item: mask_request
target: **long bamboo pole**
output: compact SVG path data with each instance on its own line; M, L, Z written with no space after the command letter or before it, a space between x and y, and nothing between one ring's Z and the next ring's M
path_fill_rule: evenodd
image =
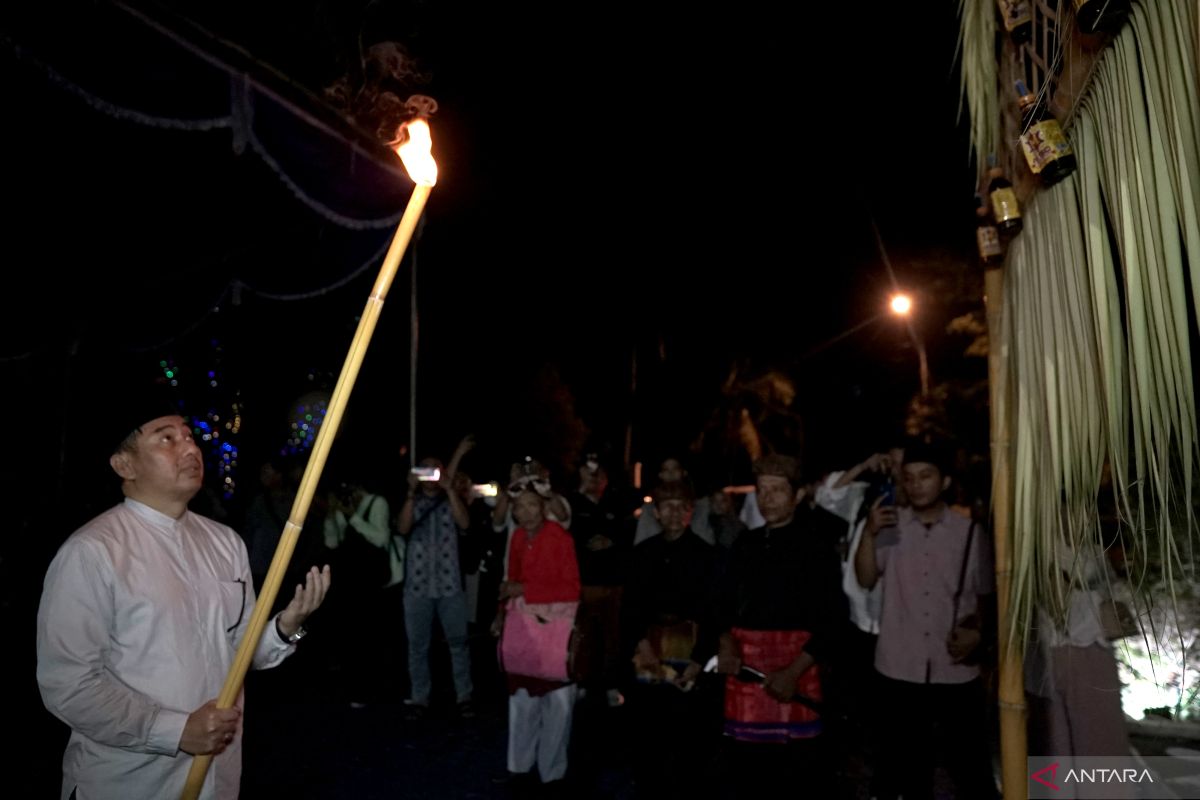
M217 702L218 708L229 708L236 701L291 558L347 403L392 282L431 192L432 186L417 184L414 189L367 302L312 450L293 505L253 612ZM183 800L196 800L203 785L212 756L195 756L182 795Z
M410 262L410 384L409 429L409 465L412 469L417 466L417 389L419 358L419 327L418 274L418 247L414 247ZM418 234L418 246L420 240Z
M1025 800L1028 790L1026 711L1023 677L1023 654L1021 642L1009 634L1011 607L1010 591L1012 571L1009 463L1010 447L1007 415L999 394L1007 384L1003 354L1002 321L1004 274L1000 267L985 272L985 290L989 343L989 384L991 413L992 505L998 612L998 646L1001 770L1004 800Z

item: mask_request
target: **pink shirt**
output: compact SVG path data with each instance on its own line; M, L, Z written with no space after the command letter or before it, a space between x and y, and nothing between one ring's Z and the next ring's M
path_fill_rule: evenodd
M958 586L971 520L945 507L938 521L926 526L907 508L900 508L898 526L881 531L876 538L876 558L881 572L882 600L880 631L875 658L875 669L889 678L917 683L963 684L979 676L979 667L953 663L945 643L954 624L954 596ZM994 592L994 572L990 538L978 527L972 541L958 614L959 621L977 610L977 596Z

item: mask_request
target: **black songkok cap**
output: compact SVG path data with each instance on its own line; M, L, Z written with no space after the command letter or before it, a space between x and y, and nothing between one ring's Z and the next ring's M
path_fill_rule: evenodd
M148 422L166 416L183 416L182 401L177 391L162 381L153 381L135 384L115 400L115 407L111 414L106 441L111 447L111 452L115 453L129 436Z
M927 440L919 438L913 438L905 442L903 463L927 463L935 465L943 477L949 476L953 468L953 454L947 443L939 440Z

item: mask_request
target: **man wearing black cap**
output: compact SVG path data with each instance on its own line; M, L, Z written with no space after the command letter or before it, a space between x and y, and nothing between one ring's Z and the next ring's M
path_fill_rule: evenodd
M184 754L215 756L201 792L201 798L236 798L241 768L241 697L233 708L217 709L215 703L255 602L246 549L240 537L229 528L188 511L187 504L201 487L204 472L201 454L177 407L157 389L128 403L114 434L110 465L121 479L125 501L88 522L65 541L48 569L38 614L37 677L45 706L73 730L63 760L62 797L132 799L180 796L192 760ZM252 658L254 668L274 667L291 654L304 632L301 624L321 603L330 585L329 569L312 568L286 608L267 627Z
M950 453L943 443L914 440L904 446L903 483L909 506L898 507L876 500L865 524L855 566L859 583L866 589L882 584L880 631L875 654L875 668L888 701L879 768L887 782L895 782L905 798L932 797L938 755L954 781L957 796L988 800L997 796L990 756L984 692L976 650L995 635L982 630L990 627L994 572L990 540L969 518L950 509L942 497L951 484Z

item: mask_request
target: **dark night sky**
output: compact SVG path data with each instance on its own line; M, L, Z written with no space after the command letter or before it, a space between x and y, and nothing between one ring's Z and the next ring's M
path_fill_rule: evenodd
M957 373L963 342L943 341L944 322L974 300L961 286L970 259L972 170L957 110L954 3L805 8L746 2L705 13L688 4L557 4L537 10L497 4L285 2L169 5L297 83L317 91L340 74L357 38L403 42L431 80L417 90L438 98L435 134L441 171L420 245L422 443L447 452L461 433L476 432L488 467L522 455L521 425L540 388L533 376L547 364L556 368L585 424L620 452L625 421L634 413L636 457L683 446L706 420L732 362L787 369L797 379L810 436L824 445L845 435L845 461L860 458L898 424L917 377L916 360L900 329L885 319L811 359L798 356L875 313L888 287L866 211L872 209L900 277L919 291L935 377ZM246 455L272 448L288 402L305 389L308 371L337 373L375 270L317 300L283 303L248 294L236 305L220 293L232 278L282 294L331 284L366 259L388 233L346 231L311 213L253 154L234 155L227 130L204 133L161 130L101 114L54 81L43 65L86 86L104 88L115 105L143 109L153 87L155 112L192 118L228 109L228 86L181 67L182 50L101 2L77 14L5 11L0 73L13 112L0 135L8 195L8 288L1 354L0 369L17 405L31 399L51 432L32 456L43 470L85 473L82 457L71 456L115 361L170 356L189 368L216 361L247 404ZM407 275L394 288L352 401L348 430L355 447L394 450L407 438ZM640 392L630 405L630 358L637 348ZM144 77L135 91L119 81L124 69ZM170 9L145 5L156 18L172 19ZM407 190L387 199L398 210Z

